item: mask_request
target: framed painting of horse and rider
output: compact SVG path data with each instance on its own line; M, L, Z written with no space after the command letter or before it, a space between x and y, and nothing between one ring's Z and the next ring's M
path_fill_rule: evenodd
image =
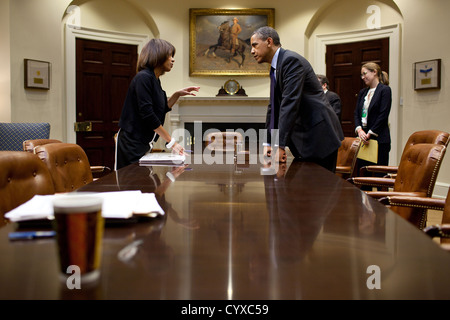
M267 64L258 64L251 56L251 49L250 40L252 32L263 26L267 26L274 27L274 9L257 8L255 9L190 9L190 47L189 56L190 60L189 69L190 76L230 76L234 75L255 76L266 76L270 73Z

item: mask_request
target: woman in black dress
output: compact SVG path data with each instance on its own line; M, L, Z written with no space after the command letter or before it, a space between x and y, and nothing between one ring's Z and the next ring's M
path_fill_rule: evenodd
M181 89L168 98L161 86L160 77L172 69L174 61L175 47L167 41L160 39L151 39L143 48L139 57L137 67L138 72L130 84L119 122L119 132L117 137L116 154L116 170L130 164L136 162L152 148L153 144L160 137L167 142L166 147L177 153L184 154L184 149L163 127L166 113L170 111L180 96L193 95L200 87L194 86Z

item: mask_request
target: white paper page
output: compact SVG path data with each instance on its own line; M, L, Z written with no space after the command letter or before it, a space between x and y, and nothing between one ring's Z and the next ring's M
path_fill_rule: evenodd
M154 193L143 193L138 190L133 191L119 191L115 192L95 193L104 199L102 209L102 216L105 218L117 218L126 219L131 217L133 213L140 214L153 212L159 215L165 214L156 199ZM5 214L5 217L14 222L26 220L49 219L53 219L53 201L56 197L67 196L64 194L56 194L54 195L36 195L28 201Z

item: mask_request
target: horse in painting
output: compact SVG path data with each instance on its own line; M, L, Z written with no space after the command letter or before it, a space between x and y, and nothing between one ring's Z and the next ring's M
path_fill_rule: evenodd
M217 49L225 50L227 54L225 58L228 63L232 60L236 62L240 68L243 66L245 59L245 51L247 44L244 40L238 38L238 42L235 48L234 54L232 54L232 46L231 27L229 21L224 21L218 28L219 32L219 36L218 40L216 44L212 45L206 50L204 54L205 56L212 55L216 57L215 53ZM240 55L242 61L239 61L234 57Z

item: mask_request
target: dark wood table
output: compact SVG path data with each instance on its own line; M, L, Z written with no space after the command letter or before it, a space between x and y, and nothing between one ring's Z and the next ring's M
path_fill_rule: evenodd
M134 164L112 173L84 187L79 191L99 191L138 190L155 193L160 204L166 213L164 217L121 223L108 223L104 233L101 275L99 283L92 288L69 290L58 280L56 244L54 239L13 242L8 241L8 233L17 229L17 224L8 224L0 229L0 299L107 299L220 300L377 299L450 299L450 255L419 230L344 180L314 164L294 162L284 167L275 175L263 175L260 164L190 165L186 168L161 166L144 167ZM166 176L166 172L173 172L175 183ZM380 289L371 288L379 282Z

